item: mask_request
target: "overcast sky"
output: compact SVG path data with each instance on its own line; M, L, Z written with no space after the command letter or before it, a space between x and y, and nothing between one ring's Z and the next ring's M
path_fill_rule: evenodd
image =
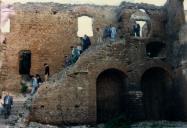
M138 2L143 2L153 4L160 6L164 5L164 3L168 0L1 0L3 1L11 3L16 2L20 2L24 3L29 2L50 2L65 3L69 3L73 4L80 3L78 4L88 3L102 5L106 4L109 5L118 5L123 1ZM184 0L185 9L187 10L187 0Z

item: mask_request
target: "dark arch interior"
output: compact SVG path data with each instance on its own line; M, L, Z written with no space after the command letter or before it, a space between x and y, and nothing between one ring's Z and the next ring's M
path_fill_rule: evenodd
M30 74L31 62L31 51L27 50L23 50L19 52L19 73L23 75L29 75Z
M164 47L165 49L165 44L161 42L151 42L147 44L146 47L146 54L150 57L158 57L160 52L161 52Z
M97 79L97 121L98 123L105 122L112 119L113 118L125 113L126 111L126 103L127 81L127 76L122 72L118 70L114 69L108 69L100 74Z
M173 88L173 83L171 78L169 74L164 69L160 68L152 68L148 70L143 74L141 83L142 87L143 94L144 108L145 115L147 120L172 120L173 116L174 108L175 105L174 100L172 96Z

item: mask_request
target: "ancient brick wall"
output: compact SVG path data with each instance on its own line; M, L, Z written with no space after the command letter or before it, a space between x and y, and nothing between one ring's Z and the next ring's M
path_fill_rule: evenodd
M163 62L158 59L154 60L149 60L145 59L141 47L136 47L133 45L145 45L144 43L140 44L137 42L133 41L133 44L125 45L123 41L114 44L110 44L106 43L92 47L81 56L76 64L77 65L72 66L50 80L51 82L43 85L38 91L36 98L33 99L32 114L32 120L37 121L44 123L50 123L61 124L62 122L67 123L93 123L97 121L97 112L96 85L97 78L99 74L108 69L117 69L125 73L128 77L128 90L126 95L128 95L128 117L135 120L144 119L143 107L142 100L142 92L140 83L141 77L145 71L153 67L160 67L168 71L171 75L173 74L170 66Z
M164 26L164 22L166 19L166 14L163 10L163 8L155 6L148 5L144 4L135 4L123 2L120 6L120 12L118 16L120 21L119 25L123 34L125 34L127 37L130 36L131 31L132 31L131 16L135 13L139 11L139 9L143 9L145 12L145 13L149 19L141 18L144 16L140 16L140 18L136 20L144 20L148 22L149 23L149 27L150 31L148 37L163 38L164 36L165 30Z
M7 39L6 44L5 56L6 60L2 63L6 70L5 77L1 82L8 89L18 90L20 86L19 63L18 53L22 50L30 50L32 54L31 74L43 74L43 64L48 63L50 67L52 76L49 81L41 86L33 100L31 115L31 120L46 123L56 124L69 123L97 123L97 82L98 76L107 70L114 69L125 74L127 81L125 95L127 99L127 111L126 115L128 119L137 120L141 120L145 119L145 106L146 102L142 88L142 78L147 70L153 77L156 69L156 73L161 73L163 77L163 81L159 81L159 75L156 77L158 81L153 81L156 83L149 83L149 75L146 74L145 85L151 84L155 87L164 81L164 88L168 91L168 95L162 99L166 99L173 96L177 97L181 93L174 89L180 89L180 85L173 85L179 79L175 79L177 73L180 74L180 72L175 72L168 58L173 56L169 52L174 49L169 44L173 45L177 38L174 41L169 40L173 34L177 37L177 33L183 22L184 17L181 13L180 15L182 4L176 1L172 2L168 0L168 4L163 7L157 7L152 5L123 3L118 7L83 5L63 5L51 3L49 4L14 4L17 11L17 15L11 19L11 33L6 35ZM64 55L70 53L69 46L78 44L79 40L77 36L77 17L84 15L89 16L93 19L93 30L94 36L91 38L92 42L92 46L82 54L77 63L63 70ZM150 29L150 35L146 38L135 38L130 36L131 30L131 26L129 21L131 16L138 9L144 9L149 17ZM118 29L119 40L113 43L109 41L98 44L96 40L99 36L100 32L96 31L99 29L103 31L104 27L110 24L115 25ZM157 56L151 57L147 51L147 45L151 43L155 44L152 47L153 49L156 43L162 43L166 46L161 49ZM177 98L171 102L166 104L177 111L165 111L172 114L181 109L178 105ZM176 27L171 29L171 34L167 33L173 24ZM104 86L109 85L105 81ZM147 103L153 106L155 103ZM164 115L161 119L167 119ZM118 82L117 79L111 82ZM170 118L177 119L177 116ZM155 99L157 100L157 95L155 95ZM172 19L173 15L177 16ZM171 99L163 101L171 101ZM158 118L155 113L155 118ZM169 14L171 10L171 16ZM176 92L171 94L170 92Z
M78 25L78 17L85 15L93 18L93 31L94 35L91 39L93 45L96 44L98 34L102 34L95 29L98 28L101 32L106 25L113 24L115 25L115 7L101 7L85 5L83 6L75 5L77 6L54 4L33 4L28 4L23 5L19 4L15 4L14 7L16 11L16 15L11 18L11 32L6 35L7 40L6 43L6 50L5 54L6 62L4 65L8 71L5 81L1 81L6 87L6 89L13 90L19 90L20 86L19 63L19 52L22 50L31 50L31 74L35 74L37 73L43 75L43 64L48 63L50 67L51 75L59 71L63 68L64 59L64 55L69 55L71 51L70 46L74 45L78 45L80 42L79 37L77 37Z
M108 44L108 42L98 45L90 47L87 51L83 53L75 65L72 66L53 76L49 82L45 84L39 89L37 94L33 101L31 116L31 120L46 123L62 124L63 123L96 123L98 119L97 111L98 107L97 94L97 82L98 76L108 69L117 69L124 73L127 77L128 84L126 88L127 92L125 93L127 100L127 107L126 118L133 120L139 120L150 119L145 116L153 114L155 119L181 119L183 110L181 106L180 91L182 87L176 83L179 79L174 78L181 72L174 72L169 62L168 56L166 54L170 47L167 38L166 25L172 23L178 27L173 29L179 28L182 24L183 15L179 15L174 19L182 19L178 22L177 20L171 20L165 10L170 4L166 4L165 8L152 6L141 4L131 4L123 2L117 11L118 20L117 22L119 26L121 41L118 41L113 44ZM155 103L150 103L146 101L145 92L141 89L144 85L149 84L149 75L145 76L147 81L142 81L146 71L154 76L154 70L157 74L161 73L164 81L160 81L159 75L154 77L159 80L153 82L153 86L160 90L157 87L158 81L166 83L164 87L167 91L162 94L158 91L153 97L158 97L157 95L163 95L164 97L158 96L163 100L162 98L166 98L165 102L167 102L162 109L163 111L159 117L156 111L152 111L151 113L146 113L145 104L149 104L154 107ZM150 17L151 29L150 35L146 38L138 38L130 37L130 24L129 19L134 12L138 9L144 9L149 16ZM157 43L161 42L166 45L157 57L150 58L146 52L146 47L150 42ZM172 102L168 102L173 95L175 97ZM180 12L180 9L174 8L178 11L174 12L176 13ZM156 102L158 98L152 100L158 105ZM180 5L179 1L176 5ZM179 114L175 114L177 110ZM109 85L106 81L106 86Z
M168 36L172 36L172 39L178 39L178 34L175 33L179 33L180 29L185 22L185 16L184 11L183 0L168 0L165 6L165 10L167 14L166 30L168 35Z

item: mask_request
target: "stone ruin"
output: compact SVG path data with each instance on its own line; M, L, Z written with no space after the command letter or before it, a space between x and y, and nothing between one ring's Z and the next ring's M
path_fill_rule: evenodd
M31 112L29 117L31 121L49 124L92 124L105 122L118 115L123 114L125 119L134 121L149 120L187 120L186 99L186 80L185 45L186 40L185 35L186 27L182 27L185 23L183 0L168 0L164 6L160 7L147 4L137 4L122 2L120 6L73 5L65 5L54 3L31 3L23 4L17 3L13 5L16 11L16 16L11 17L11 32L6 34L6 42L0 46L2 65L0 71L0 86L2 90L7 90L20 91L20 82L23 78L20 63L21 58L24 53L30 57L30 68L28 72L31 74L43 74L43 64L47 62L50 66L51 76L49 81L42 85L32 100ZM67 68L63 69L64 55L70 54L70 46L79 44L79 39L77 36L77 18L83 16L87 16L93 19L93 38L91 36L92 46L82 54L75 64ZM105 27L110 24L116 26L118 30L118 38L116 42L112 43L107 41L97 42L98 38ZM146 24L142 28L142 37L131 37L132 29L132 25L137 21L142 21Z

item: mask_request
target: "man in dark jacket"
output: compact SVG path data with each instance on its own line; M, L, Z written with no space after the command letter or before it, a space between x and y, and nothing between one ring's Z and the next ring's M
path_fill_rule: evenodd
M139 37L140 37L140 25L138 24L136 24L136 36Z
M49 67L47 63L44 64L45 70L45 81L47 81L49 77L50 73L49 71Z
M4 105L3 103L4 111L4 117L7 118L8 118L9 114L10 116L11 107L13 104L13 97L11 96L7 93L4 98Z
M91 44L90 38L86 35L84 35L83 42L84 40L83 51L87 49L88 49Z

